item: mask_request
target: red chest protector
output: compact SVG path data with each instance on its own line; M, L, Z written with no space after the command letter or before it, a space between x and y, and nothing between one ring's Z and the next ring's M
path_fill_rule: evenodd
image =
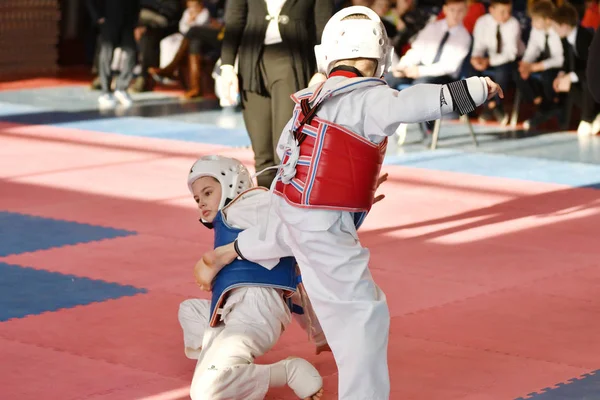
M338 210L354 212L368 212L372 205L380 171L386 152L387 138L379 144L373 143L366 138L331 122L320 119L316 115L320 102L311 108L308 97L300 99L292 96L296 104L294 112L293 134L299 144L300 155L295 165L296 175L286 184L279 175L273 191L283 197L290 203L299 207ZM287 150L281 163L284 165L290 161L291 152ZM349 76L349 71L339 71L337 75ZM319 88L312 97L316 97ZM335 71L329 76L336 76Z

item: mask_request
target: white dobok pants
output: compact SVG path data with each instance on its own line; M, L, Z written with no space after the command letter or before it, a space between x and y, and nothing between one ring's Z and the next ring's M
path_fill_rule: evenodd
M266 229L252 228L240 233L238 243L241 254L248 259L271 269L275 263L272 259L293 254L300 267L303 283L335 358L339 374L339 400L389 400L390 387L387 354L390 317L385 295L375 283L368 268L369 251L360 245L351 213L346 212L303 209L289 205L282 197L272 194L269 216L265 219Z
M234 289L228 298L223 311L223 323L213 328L208 326L210 304L208 300L187 300L180 305L179 318L184 334L184 341L188 357L198 359L190 390L191 400L217 400L222 399L263 400L268 390L270 378L270 365L254 365L254 358L263 355L274 346L285 328L291 321L290 312L279 291L271 288L249 287ZM202 348L198 353L199 342Z

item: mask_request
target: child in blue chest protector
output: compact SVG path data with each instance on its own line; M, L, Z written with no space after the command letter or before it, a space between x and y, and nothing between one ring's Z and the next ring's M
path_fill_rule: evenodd
M198 359L191 386L190 393L192 399L238 399L242 400L263 399L269 388L288 385L300 399L320 399L322 392L322 379L317 370L305 359L291 358L269 365L254 364L254 358L263 354L272 348L291 321L292 297L295 303L302 303L297 290L299 279L294 258L289 257L281 260L280 264L271 271L249 261L237 260L222 271L213 282L211 300L190 299L180 305L179 318L184 334L185 352L188 357ZM249 172L238 160L217 156L206 156L196 161L189 174L188 184L200 211L203 224L214 229L215 247L233 242L240 231L256 224L259 217L267 213L260 210L266 202L260 200L268 191L253 186ZM311 335L317 346L317 353L329 348L317 321L306 298L300 312L297 319Z

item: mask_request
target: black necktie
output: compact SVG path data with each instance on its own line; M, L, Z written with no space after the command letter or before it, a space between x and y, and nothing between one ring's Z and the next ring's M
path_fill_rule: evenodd
M436 63L440 61L441 55L443 51L443 48L445 44L449 37L450 33L451 32L447 31L446 32L443 37L437 50L436 54L434 58L433 63Z
M545 42L543 51L540 56L540 60L542 61L547 59L551 57L548 41L549 36L547 33L545 36Z
M502 53L502 48L503 44L502 43L502 38L500 30L500 25L497 25L497 34L496 32L497 47L496 51L498 54Z

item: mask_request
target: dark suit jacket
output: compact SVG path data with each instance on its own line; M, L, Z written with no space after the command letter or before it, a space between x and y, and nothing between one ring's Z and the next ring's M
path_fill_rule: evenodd
M588 52L587 75L588 85L589 89L596 101L596 102L600 103L600 29L597 29L590 47Z
M580 26L578 26L575 42L575 50L573 53L573 47L568 43L566 39L562 39L563 43L565 58L563 70L566 72L575 72L580 82L587 82L586 72L589 48L593 37L593 33L587 29Z
M140 10L140 0L86 0L86 5L93 21L95 24L101 18L105 18L105 22L100 27L100 34L103 39L109 40L115 44L122 39L123 31L131 29L131 35L138 21Z
M222 63L233 65L237 56L239 56L239 72L240 90L266 94L265 85L261 78L259 64L268 23L265 18L268 14L267 6L265 0L229 0L225 13L225 31L221 53ZM279 27L283 43L288 47L292 60L290 73L294 75L296 82L296 91L305 88L316 69L314 46L319 43L324 26L333 14L333 0L286 0L279 16L289 16L289 22L285 23L280 22Z

